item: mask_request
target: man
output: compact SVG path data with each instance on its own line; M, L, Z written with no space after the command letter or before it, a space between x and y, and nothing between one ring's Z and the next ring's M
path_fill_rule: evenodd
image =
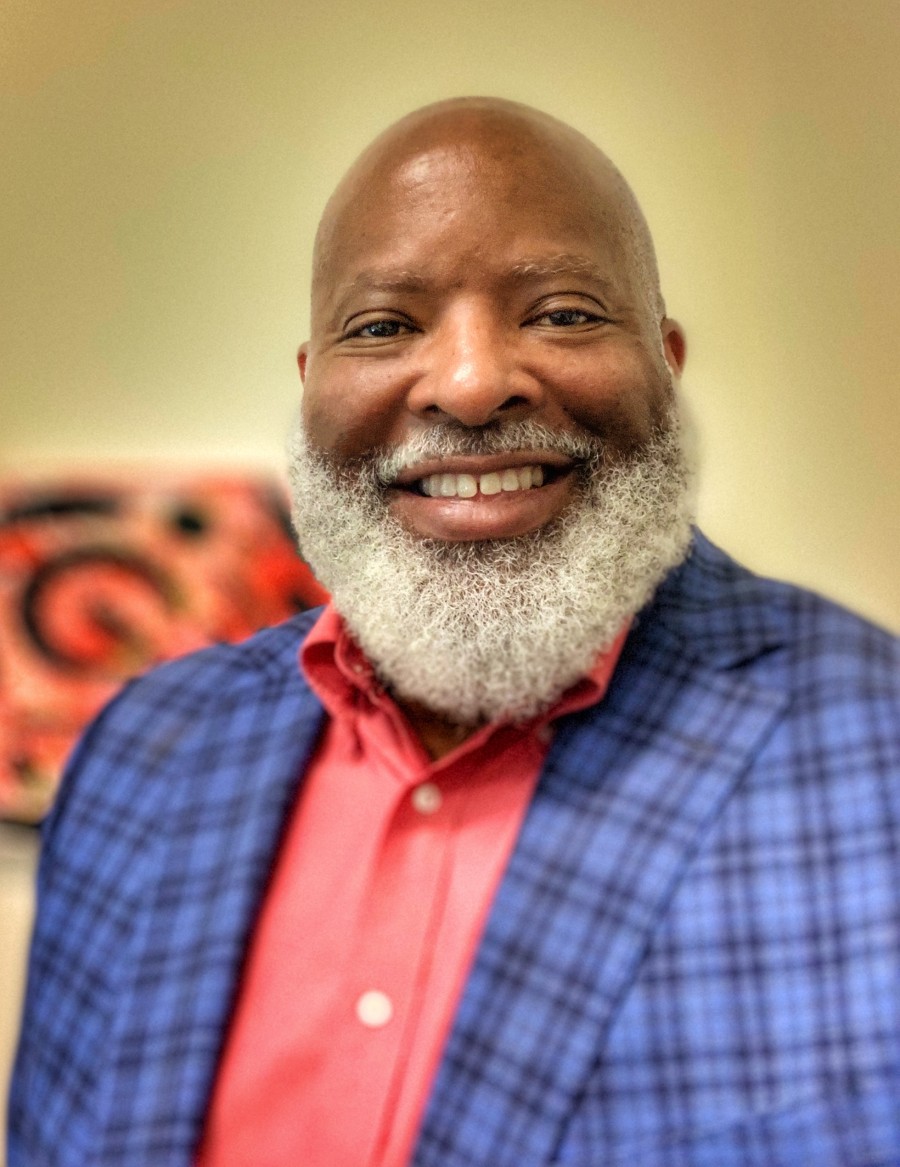
M674 390L686 353L681 328L665 314L649 233L629 188L607 158L568 126L508 101L468 99L431 106L394 125L357 161L325 209L314 256L311 341L300 350L304 406L291 464L300 545L334 598L326 611L165 667L126 690L84 737L47 830L28 1001L11 1107L12 1164L136 1164L519 1167L541 1164L766 1165L900 1164L900 928L900 695L896 641L812 594L753 577L692 531Z

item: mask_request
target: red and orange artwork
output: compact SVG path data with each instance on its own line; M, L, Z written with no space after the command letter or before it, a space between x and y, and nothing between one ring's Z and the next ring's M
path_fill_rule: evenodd
M217 641L234 641L328 599L293 545L284 495L277 483L237 476L183 475L154 471L55 481L0 484L0 818L36 823L51 805L65 759L83 727L123 682L159 662Z

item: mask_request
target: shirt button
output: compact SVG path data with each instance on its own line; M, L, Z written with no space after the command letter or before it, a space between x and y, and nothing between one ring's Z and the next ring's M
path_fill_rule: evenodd
M391 1019L393 1015L393 1004L390 998L382 991L373 989L365 992L358 998L355 1008L359 1021L368 1028L380 1028L386 1025Z
M543 744L548 745L552 742L554 735L554 728L549 724L545 724L537 729L536 734L539 741Z
M411 796L412 805L418 812L425 815L432 814L438 811L442 804L442 795L440 790L434 783L423 783L413 789Z

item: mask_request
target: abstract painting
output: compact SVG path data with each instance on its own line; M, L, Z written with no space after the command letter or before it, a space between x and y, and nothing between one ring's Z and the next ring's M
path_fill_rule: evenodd
M277 482L237 475L188 475L149 469L59 479L0 482L0 818L36 823L50 807L66 757L87 722L127 679L160 662L217 641L236 641L328 598L295 550L283 491Z

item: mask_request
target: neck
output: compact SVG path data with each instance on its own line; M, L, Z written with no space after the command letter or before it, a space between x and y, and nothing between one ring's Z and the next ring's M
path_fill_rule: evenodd
M460 725L418 704L399 700L398 704L432 760L436 760L446 755L478 730L478 726Z

